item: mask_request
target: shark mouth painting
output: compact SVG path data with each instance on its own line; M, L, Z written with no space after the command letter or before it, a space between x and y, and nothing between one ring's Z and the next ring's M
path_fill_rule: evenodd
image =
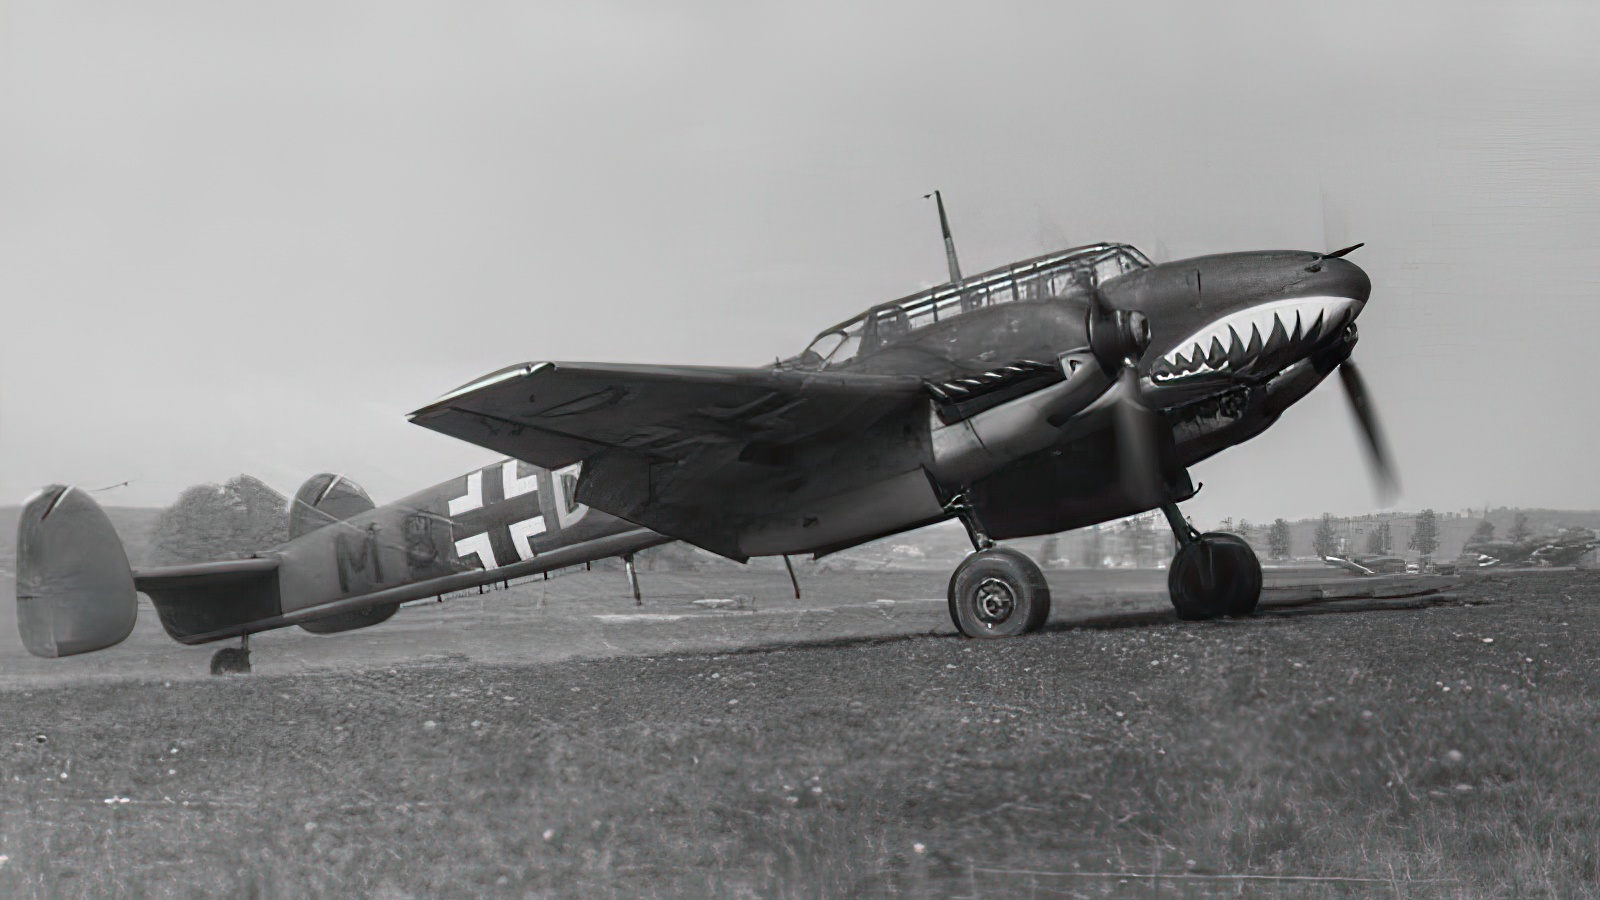
M1297 360L1322 339L1341 331L1352 322L1362 303L1350 297L1316 296L1279 300L1248 307L1214 321L1176 344L1172 350L1152 363L1150 378L1157 385L1214 373L1241 373L1254 368L1270 370Z

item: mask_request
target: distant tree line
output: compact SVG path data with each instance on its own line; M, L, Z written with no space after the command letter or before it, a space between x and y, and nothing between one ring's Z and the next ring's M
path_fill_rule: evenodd
M1433 509L1429 508L1424 510L1417 515L1415 525L1408 546L1418 552L1425 564L1438 547L1438 530L1437 517Z
M1268 529L1267 538L1270 558L1283 559L1289 558L1291 552L1289 523L1281 517L1276 519Z
M1389 522L1385 521L1378 524L1378 526L1368 533L1366 552L1377 555L1387 555L1391 553L1393 544L1392 534Z
M1333 525L1333 519L1330 513L1324 513L1321 517L1313 536L1313 551L1320 557L1335 556L1339 549L1339 541Z
M1253 526L1246 520L1222 519L1219 530L1233 532L1253 543L1259 538L1265 545L1265 557L1285 560L1293 555L1291 523L1280 517L1267 526ZM1346 555L1357 552L1356 546L1346 546L1346 539L1340 533L1348 527L1348 520L1336 518L1330 513L1323 513L1315 522L1310 549L1319 557ZM1427 509L1415 515L1408 547L1426 558L1439 549L1440 523L1435 510ZM1394 552L1394 532L1390 522L1385 520L1360 529L1365 535L1365 553L1385 556ZM1473 537L1478 538L1487 530L1492 536L1492 526L1485 521Z
M185 489L174 503L162 511L152 530L152 549L155 563L166 565L236 558L284 543L288 538L288 518L286 498L261 481L248 475L239 475L223 484L201 484Z
M1488 510L1469 532L1452 519L1463 518L1429 508L1416 513L1343 518L1324 513L1309 522L1309 532L1295 536L1298 530L1307 527L1307 519L1292 523L1280 518L1267 525L1252 525L1248 520L1227 518L1220 521L1218 530L1236 534L1252 544L1263 558L1288 559L1294 554L1293 542L1309 540L1311 552L1323 557L1363 552L1374 555L1390 555L1401 552L1400 542L1426 565L1442 548L1454 553L1463 543L1468 545L1496 540L1496 525L1488 519ZM1504 540L1519 544L1532 540L1537 530L1530 522L1529 514L1518 511L1504 533Z

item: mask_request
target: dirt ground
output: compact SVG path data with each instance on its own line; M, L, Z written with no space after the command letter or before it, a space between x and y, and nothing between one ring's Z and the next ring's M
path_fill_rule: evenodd
M950 569L939 565L915 567L877 565L861 571L819 570L800 563L802 597L797 599L782 565L763 560L764 565L726 566L708 571L642 571L643 603L636 606L620 567L574 572L494 590L411 604L381 627L330 636L315 636L294 627L252 637L255 671L264 675L352 670L435 661L528 663L670 651L703 652L847 637L887 637L933 633L952 634L945 597ZM144 597L131 638L111 650L62 660L35 659L25 651L15 626L15 604L0 602L0 688L66 683L209 678L209 658L220 644L186 647L168 639ZM1052 622L1073 622L1109 613L1168 610L1164 570L1053 570L1048 573L1054 598ZM1322 584L1330 590L1361 591L1375 584L1320 565L1266 569L1267 588L1296 593L1299 585ZM12 595L11 580L0 574L0 598ZM725 609L695 605L703 600L732 602Z
M1160 604L1161 573L1051 573L1057 611L1044 634L982 644L951 636L940 571L814 575L796 602L781 571L717 575L646 573L647 605L635 608L618 573L593 572L405 610L386 626L332 638L287 631L257 638L255 676L203 677L210 648L178 648L146 618L122 648L74 660L30 660L0 643L0 896L522 897L747 896L1584 896L1600 889L1600 711L1590 667L1600 626L1600 576L1582 572L1510 575L1458 584L1400 578L1377 582L1379 596L1448 589L1432 596L1365 599L1375 582L1301 570L1269 575L1271 609L1251 620L1180 624ZM724 610L691 605L706 597L736 601Z

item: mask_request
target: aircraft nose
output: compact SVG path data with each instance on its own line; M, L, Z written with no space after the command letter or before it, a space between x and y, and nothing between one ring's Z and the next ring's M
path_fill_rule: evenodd
M1348 260L1340 258L1326 258L1315 261L1307 269L1313 277L1316 292L1328 296L1343 297L1355 300L1364 306L1370 296L1372 286L1370 278L1363 269Z
M1173 266L1173 277L1185 267L1192 275L1193 306L1169 305L1154 344L1161 355L1149 361L1150 378L1156 386L1175 385L1208 377L1228 377L1272 372L1354 338L1353 324L1371 295L1371 280L1359 266L1342 258L1302 252L1265 252L1204 258Z

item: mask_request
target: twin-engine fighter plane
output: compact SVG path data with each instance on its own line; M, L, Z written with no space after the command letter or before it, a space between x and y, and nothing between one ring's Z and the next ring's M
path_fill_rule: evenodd
M947 597L953 622L968 637L999 637L1038 629L1050 613L1049 589L1037 564L995 540L1053 533L1157 508L1163 509L1181 545L1168 573L1171 601L1185 619L1251 614L1261 593L1261 567L1247 544L1231 534L1196 534L1175 505L1196 493L1185 467L1259 434L1337 368L1381 478L1392 485L1387 458L1361 380L1348 360L1357 338L1355 320L1369 298L1370 280L1345 254L1278 251L1214 255L1155 265L1131 245L1099 244L1059 252L963 278L948 239L951 283L873 308L822 332L800 355L760 368L534 362L509 367L467 384L410 415L420 425L553 470L582 463L576 501L736 561L760 555L825 554L953 517L964 522L975 549L952 576Z
M869 310L824 331L800 354L761 369L539 362L512 366L475 381L410 414L416 424L507 454L512 459L378 509L350 484L322 475L301 490L294 510L304 514L290 543L250 558L133 573L105 514L83 492L55 485L28 503L19 526L18 619L30 651L53 657L117 644L132 629L136 590L149 594L171 636L196 644L293 624L328 633L382 622L403 602L681 539L739 562L758 555L826 554L953 517L963 522L975 548L949 582L949 612L960 633L986 639L1037 630L1050 614L1050 592L1038 565L995 540L1053 533L1160 508L1180 543L1168 575L1171 601L1189 619L1253 613L1263 585L1261 567L1249 545L1232 534L1195 532L1175 505L1196 493L1186 467L1259 434L1337 368L1379 476L1392 486L1389 464L1360 379L1349 360L1371 281L1345 254L1280 251L1213 255L1156 265L1126 244L1094 244L1039 257L963 278L940 200L951 282Z
M27 649L42 657L68 656L113 646L131 634L137 611L136 591L149 595L168 635L185 644L206 643L294 625L322 635L383 623L405 602L511 580L614 556L624 557L636 599L639 592L631 554L671 539L574 501L578 465L553 471L508 459L377 508L362 488L340 475L320 474L305 482L291 502L288 543L244 558L133 571L107 515L84 490L60 485L49 486L25 502L19 522L16 587L19 629ZM212 660L213 673L249 670L248 644L220 649Z

